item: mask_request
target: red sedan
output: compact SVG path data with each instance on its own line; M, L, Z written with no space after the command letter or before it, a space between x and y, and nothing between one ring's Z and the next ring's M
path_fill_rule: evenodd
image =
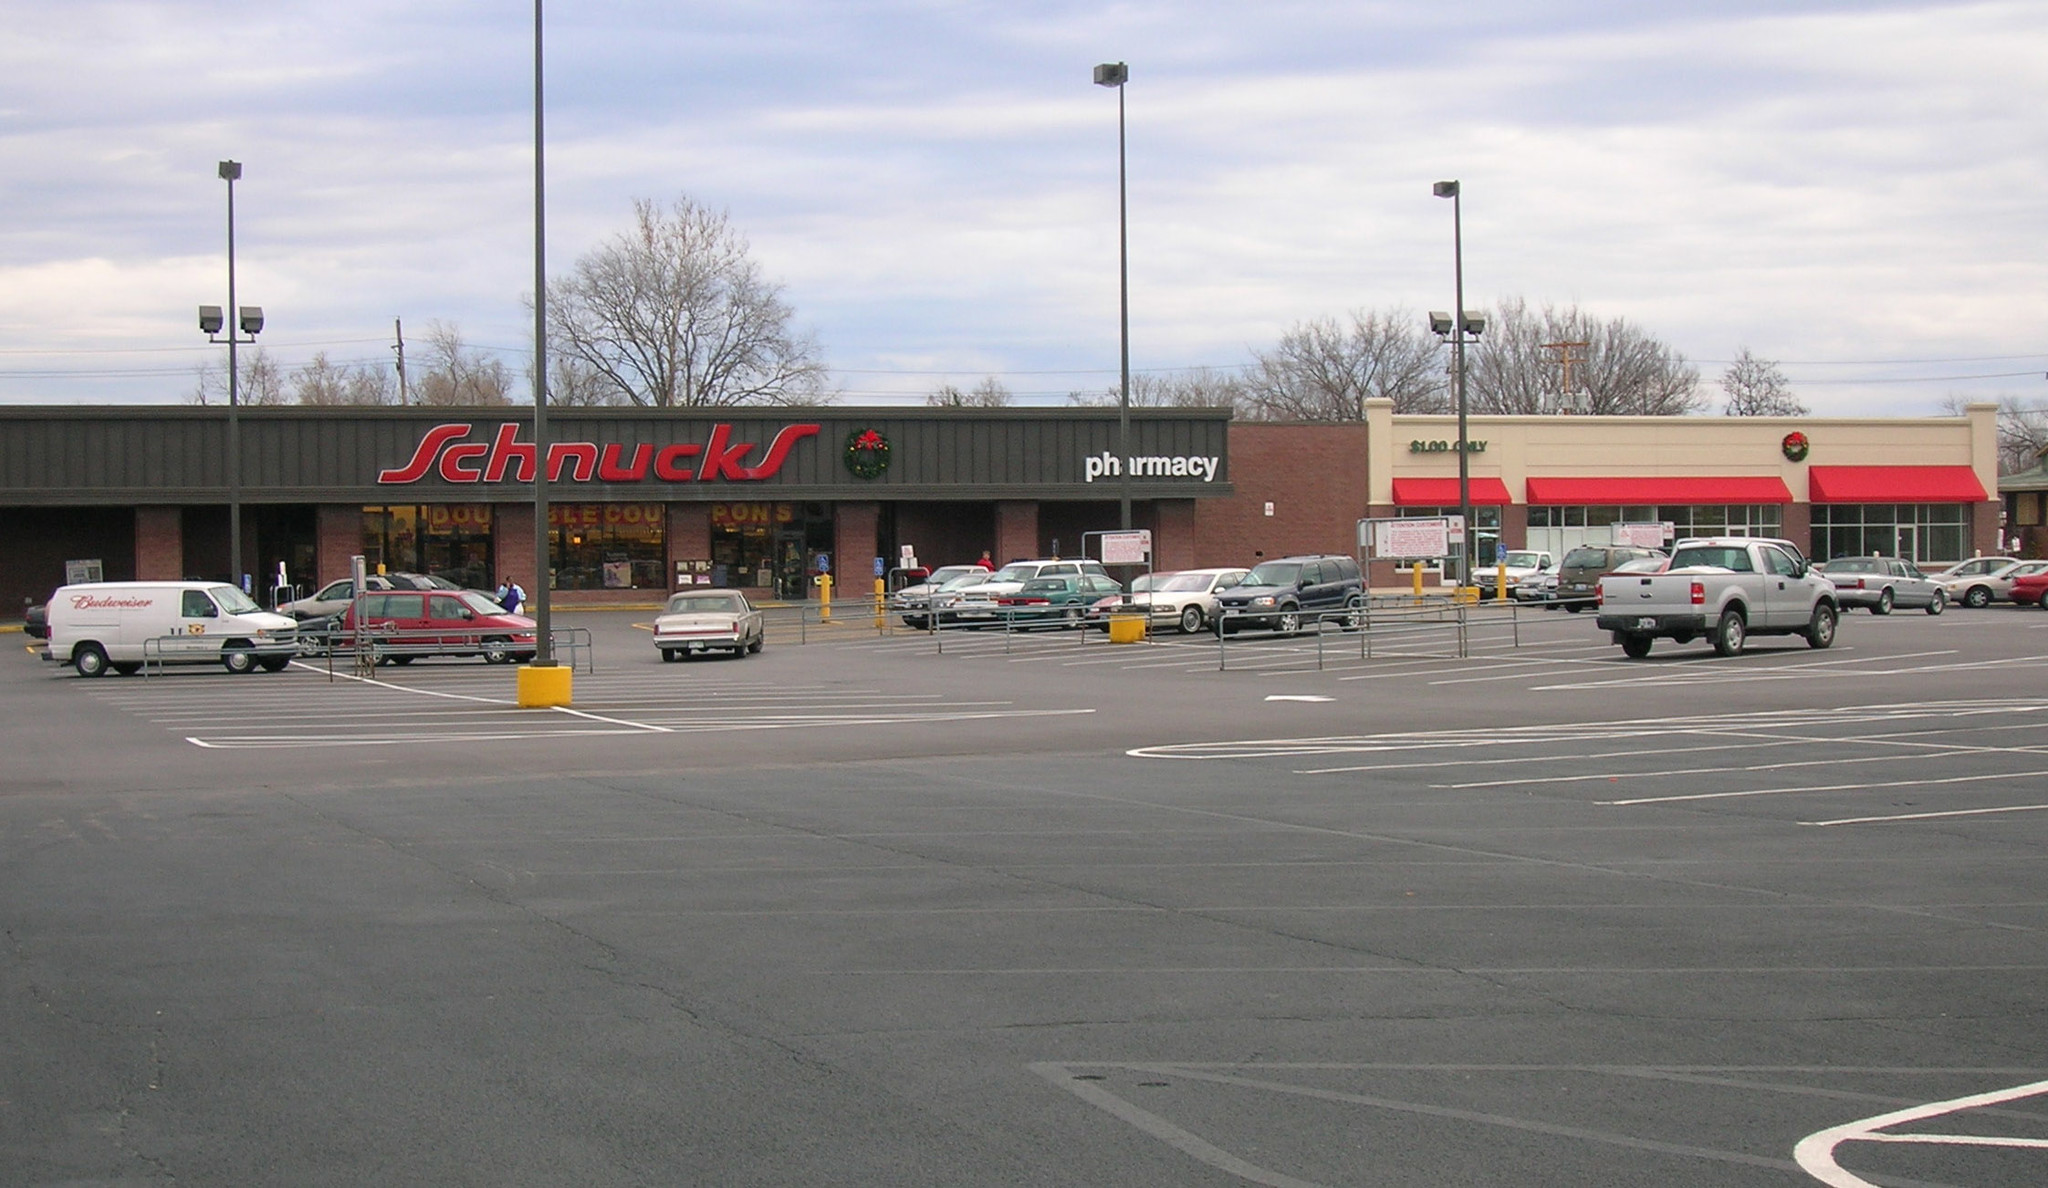
M2020 575L2013 579L2009 592L2009 597L2014 603L2022 605L2032 604L2048 609L2048 571Z

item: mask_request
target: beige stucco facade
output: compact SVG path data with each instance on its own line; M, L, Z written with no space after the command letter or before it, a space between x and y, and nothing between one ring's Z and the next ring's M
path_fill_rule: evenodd
M1710 416L1647 417L1469 416L1469 440L1485 445L1469 454L1469 475L1501 479L1516 504L1526 504L1530 477L1778 477L1798 504L1811 501L1807 475L1812 466L1970 466L1986 493L1997 492L1996 404L1971 404L1965 416L1936 418L1745 418ZM1390 401L1369 401L1367 480L1372 505L1392 506L1395 478L1456 479L1459 465L1455 451L1416 452L1411 442L1456 442L1456 416L1395 414ZM1780 443L1796 430L1812 443L1808 458L1796 463L1785 457Z

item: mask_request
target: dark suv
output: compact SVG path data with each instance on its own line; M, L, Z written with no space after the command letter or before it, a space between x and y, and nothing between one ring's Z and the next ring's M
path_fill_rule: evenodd
M1361 609L1365 602L1365 589L1359 567L1354 559L1340 554L1291 557L1259 562L1239 584L1218 594L1217 630L1221 633L1243 627L1271 628L1287 634L1300 630L1306 614L1313 623L1318 613Z
M1578 613L1595 605L1600 578L1628 561L1664 555L1658 550L1634 546L1589 544L1575 547L1566 552L1559 566L1558 583L1553 606L1563 606L1567 611Z

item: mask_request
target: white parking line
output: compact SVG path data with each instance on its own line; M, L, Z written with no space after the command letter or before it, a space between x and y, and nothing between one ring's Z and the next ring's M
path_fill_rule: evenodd
M1927 779L1756 789L1599 801L1594 804L1610 806L1629 806L1841 791L1864 791L1889 788L1910 788L1996 781L2048 778L2048 769Z
M1987 815L2048 810L2048 804L2026 805L1874 816L1848 818L1820 821L1803 821L1799 824L1819 827Z
M1835 1159L1835 1149L1845 1142L1858 1142L1972 1146L2048 1150L2048 1139L1914 1132L1894 1133L1885 1129L2036 1096L2048 1095L2048 1081L2039 1081L2004 1089L1915 1106L1825 1129L1803 1138L1794 1148L1794 1160L1799 1168L1831 1188L1877 1188L1876 1184L1844 1170ZM2043 1177L2037 1173L2033 1178L2038 1183Z

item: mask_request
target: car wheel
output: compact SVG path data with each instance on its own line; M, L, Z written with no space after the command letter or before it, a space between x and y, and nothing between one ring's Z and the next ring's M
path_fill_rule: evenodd
M264 657L259 663L264 671L273 673L281 671L290 663L291 657L287 656Z
M82 677L95 678L104 675L109 665L107 655L98 643L86 642L75 647L72 657L72 664L78 675Z
M1892 611L1894 604L1894 597L1893 590L1888 587L1881 591L1878 601L1872 608L1872 613L1876 615L1889 615Z
M1947 602L1945 591L1938 589L1934 591L1926 610L1927 615L1940 615L1945 611Z
M502 664L509 663L512 657L510 640L502 637L493 637L483 641L483 658L487 664Z
M1724 657L1737 655L1742 651L1746 640L1746 624L1741 611L1731 608L1724 611L1716 625L1712 640L1715 652Z
M1063 625L1065 629L1074 629L1082 626L1082 613L1079 608L1070 606L1063 613Z
M1973 586L1964 594L1963 603L1967 608L1980 609L1988 605L1991 600L1991 592L1987 587L1979 586Z
M131 676L142 670L142 662L127 661L125 662L114 662L109 666L118 674L124 676Z
M1653 638L1647 635L1629 633L1622 636L1621 645L1625 655L1632 659L1641 659L1647 657L1652 650Z
M1179 630L1184 634L1192 634L1200 631L1204 624L1204 616L1200 606L1191 604L1183 609L1179 617Z
M244 674L254 672L257 666L257 658L251 650L244 646L231 645L224 648L221 657L223 665L229 673Z
M929 619L922 617L904 616L902 620L906 627L916 630L926 630L929 626Z
M1348 631L1359 631L1365 626L1365 616L1364 601L1362 596L1354 595L1346 600L1345 609L1344 629Z
M1301 628L1301 618L1297 607L1287 607L1281 611L1276 620L1276 629L1280 634L1292 636L1298 634Z
M1810 647L1814 649L1825 649L1831 645L1835 636L1838 617L1834 607L1822 602L1814 607L1805 636Z
M661 661L665 663L670 663L675 662L678 658L678 652L674 649L663 648L659 650Z
M1578 614L1584 610L1584 606L1577 602L1564 603L1564 607L1569 613Z
M765 645L765 635L755 637L747 647L749 653L756 654L761 653Z
M407 654L394 655L389 658L390 662L395 665L402 666L408 665L416 659L415 655Z

